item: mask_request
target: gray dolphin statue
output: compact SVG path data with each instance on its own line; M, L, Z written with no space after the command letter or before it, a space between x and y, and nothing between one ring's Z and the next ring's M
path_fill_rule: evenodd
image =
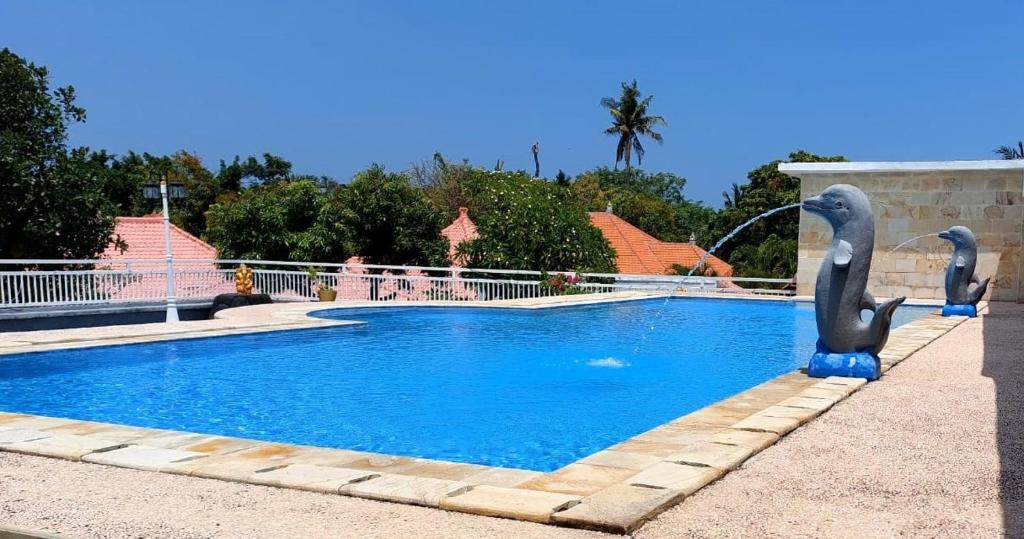
M954 246L954 251L945 275L945 289L947 303L953 305L976 305L985 293L989 284L990 278L980 281L975 271L977 260L977 244L974 234L969 228L962 226L954 226L938 234L940 238L950 241Z
M852 185L838 184L829 187L820 194L803 201L802 208L825 219L833 228L833 241L826 254L817 277L815 293L815 309L817 326L821 343L832 353L869 352L876 356L883 348L888 338L893 311L907 298L901 296L879 306L866 288L874 244L874 224L871 206L865 194ZM861 317L861 310L871 310L874 314L867 323Z

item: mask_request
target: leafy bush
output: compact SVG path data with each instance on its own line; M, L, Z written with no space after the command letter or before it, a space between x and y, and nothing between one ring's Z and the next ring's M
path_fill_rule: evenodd
M304 180L292 182L284 181L257 186L244 190L236 199L223 201L212 205L207 213L207 239L218 249L221 258L235 258L265 260L325 261L342 261L354 253L351 230L342 221L342 208L335 202L328 199L313 182Z
M375 165L359 173L349 185L338 191L343 217L342 221L353 233L355 251L369 264L447 266L448 240L440 235L444 220L423 193L412 186L405 175L387 172L380 165Z
M574 270L600 272L615 272L614 253L601 233L591 225L586 211L562 188L554 184L533 179L523 172L497 172L474 169L466 174L464 181L469 197L469 208L477 225L480 238L459 245L459 255L466 255L469 267L504 269Z
M558 273L551 275L544 272L540 284L541 289L557 295L572 295L584 293L584 291L579 285L581 280L578 274L568 274Z
M761 166L748 173L748 183L736 190L740 196L730 195L730 204L719 213L719 234L723 236L737 226L765 211L800 201L800 179L778 172L779 159ZM733 263L745 264L746 272L737 271L736 276L747 276L749 272L758 271L778 277L791 277L795 271L796 259L796 249L787 250L783 255L787 260L785 264L767 263L772 257L763 255L753 256L750 249L756 249L774 235L780 241L784 239L797 241L800 215L797 209L776 214L753 224L739 234L731 241L725 244L717 254ZM829 162L846 161L842 156L824 157L801 151L789 154L789 162ZM732 253L742 247L747 251L734 261ZM771 248L777 251L783 248L777 245ZM787 270L786 274L776 273Z
M622 170L611 170L607 168L598 168L580 174L571 185L572 194L588 211L605 211L610 203L616 215L658 239L671 242L685 242L692 233L699 243L705 245L713 241L708 230L714 224L715 211L699 203L687 200L683 195L686 179L668 172L648 173L638 169Z
M796 268L798 243L796 239L784 239L772 233L764 242L756 245L750 244L744 244L734 249L731 259L736 275L747 277L787 278L796 274ZM765 283L752 283L756 287L765 287Z

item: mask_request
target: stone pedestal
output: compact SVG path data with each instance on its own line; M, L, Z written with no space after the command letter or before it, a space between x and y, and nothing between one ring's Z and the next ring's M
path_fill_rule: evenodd
M828 351L819 340L817 347L817 351L812 357L808 366L808 375L812 377L825 378L831 376L865 378L870 381L877 380L881 374L881 363L878 357L868 352L859 352L837 353Z
M225 293L215 297L210 311L209 318L213 319L215 314L220 310L237 307L274 303L269 294L249 294Z
M943 307L942 314L944 316L959 316L976 317L977 313L976 306L972 305L963 305L947 304Z

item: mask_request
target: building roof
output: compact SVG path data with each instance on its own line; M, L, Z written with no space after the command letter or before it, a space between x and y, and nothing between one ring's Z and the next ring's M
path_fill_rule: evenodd
M468 217L468 209L464 207L459 207L459 216L448 226L441 230L441 235L449 240L449 253L448 257L454 267L462 267L464 260L459 260L456 254L457 247L464 241L475 239L479 236L477 228L474 222Z
M620 273L633 274L664 275L670 272L674 263L686 267L692 267L706 254L705 250L694 244L664 242L657 239L610 212L590 212L590 223L600 230L616 253L616 265ZM734 273L731 265L712 255L707 257L705 264L719 276L730 277Z
M127 249L122 252L111 243L99 258L115 261L133 259L152 259L163 260L166 254L162 216L157 213L141 217L117 217L113 234L127 244ZM176 226L171 223L170 230L173 258L178 259L194 259L213 260L219 255L214 247ZM192 268L213 268L213 263L175 263L175 267ZM154 266L154 261L147 264L133 264L133 267Z

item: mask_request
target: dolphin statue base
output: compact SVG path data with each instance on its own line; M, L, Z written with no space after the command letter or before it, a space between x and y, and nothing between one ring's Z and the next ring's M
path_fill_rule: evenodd
M808 365L808 376L822 378L833 376L865 378L869 381L876 381L881 375L881 362L879 357L867 351L840 353L831 352L825 346L819 339L816 353L812 355Z
M965 316L973 318L977 316L977 309L975 305L967 304L955 304L947 303L942 310L942 316L946 317L953 316Z

